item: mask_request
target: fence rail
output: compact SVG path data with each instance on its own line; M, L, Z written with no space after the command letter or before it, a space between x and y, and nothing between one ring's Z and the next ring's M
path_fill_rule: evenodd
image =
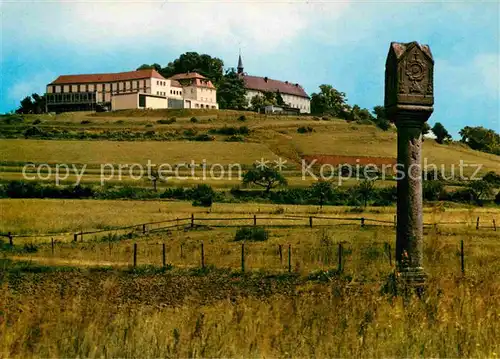
M144 235L149 233L153 233L175 228L193 228L203 226L218 228L225 228L251 226L276 227L308 227L354 225L348 222L359 222L360 227L372 226L396 227L396 216L393 221L364 217L339 217L311 215L290 215L259 217L255 214L250 217L196 217L192 213L190 217L186 217L149 222L145 222L131 225L111 227L106 229L81 231L75 232L54 232L34 234L26 234L0 233L0 237L7 237L12 246L14 238L18 238L73 237L73 241L77 241L79 236L83 242L83 236L104 233L111 233L133 229ZM490 230L497 231L496 220L492 219L492 225L481 224L479 216L475 221L424 223L423 227L431 227L459 225L467 225L473 227L477 230ZM236 223L220 224L213 224L213 222L229 222L248 221L247 224ZM291 224L279 223L266 223L266 221L281 222L296 222ZM153 228L153 225L169 224ZM332 221L340 221L345 223L332 223ZM202 224L209 221L210 225ZM317 223L319 221L323 223ZM330 223L324 223L326 221Z

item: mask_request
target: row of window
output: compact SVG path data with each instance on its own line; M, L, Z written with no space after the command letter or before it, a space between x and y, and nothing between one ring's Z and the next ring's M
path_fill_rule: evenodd
M171 89L170 92L170 94L177 95L182 95L182 91L174 90Z
M157 85L162 86L166 86L166 81L157 81Z
M47 99L47 103L62 103L67 102L67 103L90 102L95 102L96 98L95 93L89 92L84 93L60 93L48 94Z
M142 86L145 91L146 87L146 83L143 79L139 81L116 82L112 83L92 84L68 85L51 85L52 93L63 93L67 92L71 93L76 92L81 92L106 91L115 91L119 92L134 89L140 89ZM64 91L67 87L69 91ZM76 85L76 91L73 90ZM129 86L127 88L127 82Z

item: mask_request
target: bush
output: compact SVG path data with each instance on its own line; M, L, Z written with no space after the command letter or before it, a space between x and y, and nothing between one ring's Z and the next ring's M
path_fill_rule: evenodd
M423 189L423 197L425 200L432 201L440 200L443 196L444 188L444 186L442 182L437 180L428 180L423 182L422 191Z
M226 142L244 142L244 137L240 135L235 135L228 137L226 140Z
M197 118L196 117L192 117L190 120L191 123L198 123L199 122Z
M234 239L234 241L241 241L245 240L250 241L264 241L268 240L269 235L267 230L261 227L257 227L253 226L255 227L247 227L239 228L236 233Z
M89 120L83 120L79 123L82 124L89 124L92 122ZM35 122L34 124L36 124Z
M207 134L202 134L195 136L193 139L196 141L212 141L216 139L214 137Z
M24 136L25 138L34 137L42 137L46 135L46 134L44 131L39 128L35 126L33 126L29 128L24 132Z
M40 119L36 119L33 121L33 125L36 125L41 123L42 121Z
M242 115L238 117L238 121L241 121L242 122L246 121L246 116L244 115Z
M151 124L146 124L145 126L146 128L150 128L154 126Z
M500 190L495 197L495 204L500 205Z
M311 127L309 126L305 127L307 126L302 126L298 128L297 127L297 132L302 134L305 133L309 133L314 131L315 130Z
M161 119L156 122L159 124L171 124L176 122L176 118L174 117L175 118L165 119Z

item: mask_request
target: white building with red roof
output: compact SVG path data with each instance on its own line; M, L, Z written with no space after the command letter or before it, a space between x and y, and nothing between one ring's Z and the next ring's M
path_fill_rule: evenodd
M163 108L218 108L216 100L216 90L212 83L204 77L196 73L179 74L167 79L153 69L143 69L134 71L115 73L67 75L60 76L46 86L47 111L52 112L78 111L85 110L95 110L100 107L116 110L123 109L148 108L154 109Z
M279 93L283 99L285 104L291 108L298 109L300 113L310 113L310 98L301 85L287 81L282 81L271 79L267 77L250 76L244 72L242 60L240 54L238 61L237 72L243 78L247 92L248 105L250 106L251 100L254 96L261 95L265 92Z

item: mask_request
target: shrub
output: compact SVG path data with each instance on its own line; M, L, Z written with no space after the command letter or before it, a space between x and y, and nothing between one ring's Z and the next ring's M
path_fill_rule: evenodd
M233 135L229 137L225 140L228 142L242 142L244 141L244 137L240 135Z
M191 123L198 123L199 122L197 118L196 117L192 117L190 120Z
M145 126L146 128L150 128L154 126L151 124L146 124Z
M89 120L83 120L79 123L82 124L89 124L92 122Z
M41 137L46 135L46 133L42 130L39 128L35 126L33 126L29 128L24 132L24 136L25 138L34 137Z
M41 123L42 121L40 119L36 119L33 121L33 125L36 125Z
M214 137L207 134L202 134L195 136L193 139L196 141L212 141L216 139Z
M173 118L167 119L161 119L156 122L159 124L171 124L176 122L176 118L174 116Z
M495 204L500 205L500 190L495 197Z
M327 116L323 116L322 119L322 120L327 121L331 120L329 119L331 118Z
M251 241L264 241L268 240L269 235L267 230L261 227L257 227L253 226L255 227L245 227L239 228L236 232L234 239L234 241L240 241L244 240Z
M242 122L246 121L246 116L244 115L242 115L238 117L238 121L241 121Z
M305 133L309 133L314 131L315 130L311 127L309 126L305 127L307 126L302 126L298 128L297 127L297 132L302 134Z
M425 200L434 201L441 199L443 195L444 187L443 183L441 181L435 180L428 180L423 182L422 191L423 189L423 197Z
M189 129L185 130L183 134L188 137L192 137L196 135L197 131L193 129Z

